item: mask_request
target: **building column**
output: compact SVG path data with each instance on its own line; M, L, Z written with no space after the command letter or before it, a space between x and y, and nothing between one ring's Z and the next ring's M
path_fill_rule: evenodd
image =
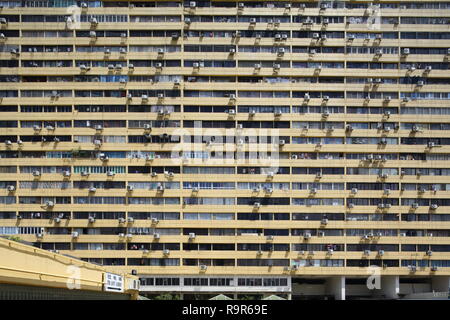
M447 292L449 291L450 283L450 276L432 276L432 290L435 292Z
M384 296L389 299L398 299L399 297L398 295L400 291L399 278L399 276L381 276L380 280L381 280L380 286L381 286L380 290L380 294Z
M335 300L345 300L345 277L343 276L336 276L334 277L330 277L326 282L326 293L334 295Z

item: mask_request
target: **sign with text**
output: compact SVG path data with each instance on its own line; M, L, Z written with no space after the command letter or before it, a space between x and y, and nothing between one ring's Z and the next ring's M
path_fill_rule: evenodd
M124 292L124 280L122 276L110 273L106 273L105 276L105 280L104 289L105 291L118 292Z

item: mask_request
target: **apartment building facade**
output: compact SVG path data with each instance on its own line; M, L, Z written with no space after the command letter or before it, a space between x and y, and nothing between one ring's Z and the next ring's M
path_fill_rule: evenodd
M132 272L140 277L142 293L176 292L189 299L195 294L279 294L294 299L394 298L414 292L448 291L450 272L450 29L450 1L153 1L10 0L0 2L0 234L15 235L44 249L55 250L122 272ZM374 290L367 285L367 277L373 277Z

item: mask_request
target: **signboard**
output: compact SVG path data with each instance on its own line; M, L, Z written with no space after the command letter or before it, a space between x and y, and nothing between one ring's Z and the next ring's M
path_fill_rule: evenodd
M110 273L105 273L105 278L104 289L105 291L116 292L124 292L124 280L122 276Z

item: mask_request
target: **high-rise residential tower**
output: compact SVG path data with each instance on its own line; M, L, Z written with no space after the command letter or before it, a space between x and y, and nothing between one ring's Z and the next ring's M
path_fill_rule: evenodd
M437 0L349 1L144 1L0 0L0 235L16 235L38 247L67 254L122 272L137 274L141 280L141 294L177 293L185 299L207 297L221 293L232 295L281 295L289 299L382 297L396 298L413 293L448 292L450 271L450 1Z

